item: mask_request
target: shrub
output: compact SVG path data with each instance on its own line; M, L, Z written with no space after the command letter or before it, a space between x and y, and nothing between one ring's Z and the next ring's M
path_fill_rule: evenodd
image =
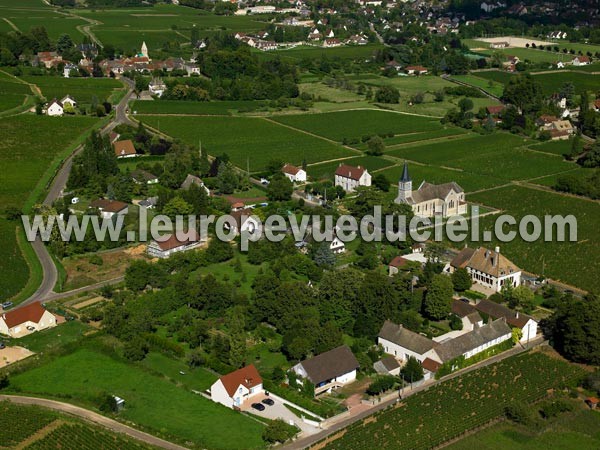
M383 376L379 377L369 385L366 391L368 395L377 395L383 392L390 390L395 386L397 382L397 378L393 376Z
M276 419L268 424L263 433L262 437L264 441L270 444L283 443L295 436L299 431L297 427L290 425L286 423L281 419Z

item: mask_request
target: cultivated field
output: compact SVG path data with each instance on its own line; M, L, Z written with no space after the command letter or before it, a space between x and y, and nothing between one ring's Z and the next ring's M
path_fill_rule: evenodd
M279 116L272 119L277 122L340 142L345 138L360 138L366 135L385 134L401 134L439 130L442 126L437 119L376 110L354 110L352 111L343 111L319 114L314 114Z
M200 102L188 101L166 100L160 100L158 101L136 101L131 103L131 110L138 114L163 114L186 115L215 115L224 116L249 111L253 111L262 107L266 106L266 102L256 101L222 101Z
M237 166L244 169L249 165L251 172L262 171L271 160L278 159L299 165L304 158L310 163L353 156L353 152L334 143L281 125L277 123L263 118L247 117L196 117L150 116L137 115L137 119L175 138L179 138L188 144L197 147L201 141L202 147L214 156L226 153Z
M573 83L576 93L580 93L584 91L588 91L595 92L600 82L600 75L596 75L584 73L580 73L571 71L539 73L533 75L534 79L540 83L545 94L550 95L560 90L564 83L569 82ZM513 77L517 76L507 72L493 71L484 71L482 72L477 72L477 77L496 82L506 84Z
M341 161L331 162L320 164L312 165L308 167L308 174L315 179L322 179L324 178L333 180L335 171L338 165L342 163L357 166L365 167L372 175L374 171L394 165L394 162L375 156L358 156Z
M399 448L426 449L434 447L503 415L505 406L514 401L530 403L545 397L548 389L555 388L582 375L581 369L540 353L527 353L466 374L409 397L388 409L353 424L339 433L332 436L331 441L322 448L341 450L349 449L356 450L378 448Z
M118 89L123 89L123 85L119 81L109 78L71 78L40 76L24 76L23 79L28 82L38 86L48 101L54 98L60 99L67 95L71 95L78 103L90 103L95 95L99 102L105 101Z
M75 352L49 362L43 365L11 377L11 385L22 392L52 396L68 396L91 406L102 392L109 392L124 398L127 406L119 415L122 419L167 436L175 436L184 441L190 441L202 448L227 449L251 449L263 447L261 435L264 426L245 416L223 407L189 391L188 389L203 390L212 378L208 378L209 374L196 377L180 386L174 384L183 376L167 367L168 373L164 373L165 360L145 362L152 367L139 366L119 361L102 352L89 348L81 348ZM191 371L185 368L187 378ZM168 377L173 376L172 382Z
M32 91L28 85L14 78L8 76L1 72L0 73L0 80L0 113L5 112L23 105L27 98L32 95Z

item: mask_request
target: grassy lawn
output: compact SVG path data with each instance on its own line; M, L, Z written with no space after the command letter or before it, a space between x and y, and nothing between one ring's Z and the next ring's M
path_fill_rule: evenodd
M353 111L344 111L319 114L314 114L279 116L274 118L277 122L337 141L341 141L345 138L360 138L366 135L383 134L391 133L396 134L405 134L411 132L419 132L436 130L440 129L441 125L438 120L377 110L355 110Z
M556 448L576 448L580 450L594 450L600 448L600 414L587 410L578 410L565 416L560 415L560 420L556 420L540 432L534 432L522 426L510 423L501 423L479 432L447 447L450 450L468 450L475 447L482 450L503 450L508 448L516 450L544 450Z
M33 333L27 336L18 339L18 345L22 346L36 353L49 351L66 345L81 339L86 332L90 330L89 326L78 321L72 320L53 328L39 332Z
M383 48L381 44L371 44L363 46L354 46L327 48L308 46L302 46L294 48L281 50L277 51L274 55L278 55L298 59L319 59L324 56L328 58L337 58L349 60L361 59L362 60L372 57L374 52Z
M71 398L76 402L95 407L96 398L106 391L125 399L127 407L119 414L122 419L132 422L161 435L178 437L182 441L190 441L201 447L219 449L254 449L263 447L261 435L264 426L251 419L188 391L165 378L143 368L114 359L108 355L90 348L81 348L73 353L51 361L41 366L11 377L11 386L23 392L46 396Z
M497 97L501 97L503 93L504 85L500 83L496 82L492 80L487 80L474 75L455 75L451 77L457 80L471 85L482 89Z
M305 157L308 163L353 156L353 152L335 144L277 124L262 118L240 117L173 117L140 116L136 117L154 128L173 137L181 139L189 145L198 146L200 141L205 149L213 156L227 153L234 164L245 169L248 162L251 172L263 170L270 160L277 158L293 164L300 164Z
M158 374L165 376L177 384L182 386L188 390L203 391L207 389L218 379L217 375L203 368L190 369L186 364L181 361L175 360L159 353L151 352L146 357L140 364L142 366ZM181 372L185 373L182 376Z
M525 215L532 214L543 220L543 215L574 215L577 220L577 242L545 242L541 240L529 243L519 239L504 243L496 241L485 245L489 247L500 245L504 254L520 267L534 273L540 274L544 271L545 276L568 283L587 290L599 290L600 282L596 274L600 273L600 260L592 256L600 253L600 241L597 230L600 213L600 205L595 202L517 186L510 186L495 190L471 195L467 194L467 200L504 210L506 214L512 215L518 222ZM494 216L481 219L481 230L493 228Z
M537 73L533 75L534 79L540 83L544 94L549 95L559 91L564 83L571 82L575 87L575 92L579 94L584 91L588 91L595 92L600 82L600 75L594 75L590 73L581 73L570 71L560 72ZM477 72L477 77L483 78L487 80L491 80L498 83L506 84L513 77L518 76L507 72L493 71L485 71L481 72Z

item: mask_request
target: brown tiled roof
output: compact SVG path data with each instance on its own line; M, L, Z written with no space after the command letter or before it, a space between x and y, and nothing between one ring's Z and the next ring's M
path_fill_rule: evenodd
M404 266L408 261L404 258L400 256L395 256L389 264L389 266L390 266L398 268Z
M285 164L282 169L282 172L287 174L296 175L297 175L300 170L299 168L290 164Z
M230 397L233 397L240 385L242 385L249 389L257 386L262 383L262 379L254 365L251 364L221 377L220 380L224 386Z
M434 341L429 339L419 334L409 330L400 325L394 323L386 319L378 335L381 338L391 342L421 355L432 349L439 344Z
M310 381L316 385L336 377L343 375L359 368L359 364L356 358L348 346L344 345L301 362L300 364L305 370Z
M96 208L105 212L111 212L116 213L128 207L128 204L123 202L119 201L104 199L99 199L91 202L90 207Z
M514 327L523 328L532 317L515 311L505 306L484 298L474 306L479 311L486 314L495 319L501 318L505 319L507 323Z
M135 155L136 151L132 141L130 140L123 140L121 141L116 141L113 145L116 156L122 156Z
M427 71L427 67L426 69L425 67L418 65L414 66L407 66L406 69L410 71L410 70L422 72Z
M335 175L355 180L359 180L365 171L365 169L360 167L361 166L355 167L344 164L340 164L336 170Z
M38 301L25 306L5 313L2 316L8 328L12 328L18 325L28 322L38 323L46 310Z
M483 247L475 249L465 248L452 260L451 265L456 268L462 267L464 268L469 267L489 275L496 277L502 276L521 271L522 270L501 254Z
M475 307L467 303L460 300L452 300L451 309L452 313L462 318L467 316L472 313L476 311Z
M400 367L399 363L394 357L390 355L391 356L386 356L384 357L380 360L383 365L388 371L388 372L396 369Z
M423 369L430 371L428 372L436 373L442 365L440 363L429 358L427 358L422 362L421 366L422 364Z
M156 241L157 244L162 251L166 251L171 250L178 247L190 245L200 241L200 237L196 231L193 237L182 240L177 239L177 233L171 234L167 240L161 241Z

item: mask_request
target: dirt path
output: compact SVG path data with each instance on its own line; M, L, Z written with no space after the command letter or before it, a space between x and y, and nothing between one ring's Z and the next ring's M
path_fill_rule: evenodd
M14 30L18 32L20 32L20 29L11 21L7 18L3 18L4 21Z
M26 448L30 445L41 440L65 423L64 421L60 420L55 420L21 442L15 447L15 450L21 450Z
M36 405L78 417L85 420L101 426L111 431L124 434L130 437L148 444L170 450L184 450L186 448L133 428L89 410L73 405L57 401L39 398L10 395L0 395L0 400L6 400L16 404L27 405Z

